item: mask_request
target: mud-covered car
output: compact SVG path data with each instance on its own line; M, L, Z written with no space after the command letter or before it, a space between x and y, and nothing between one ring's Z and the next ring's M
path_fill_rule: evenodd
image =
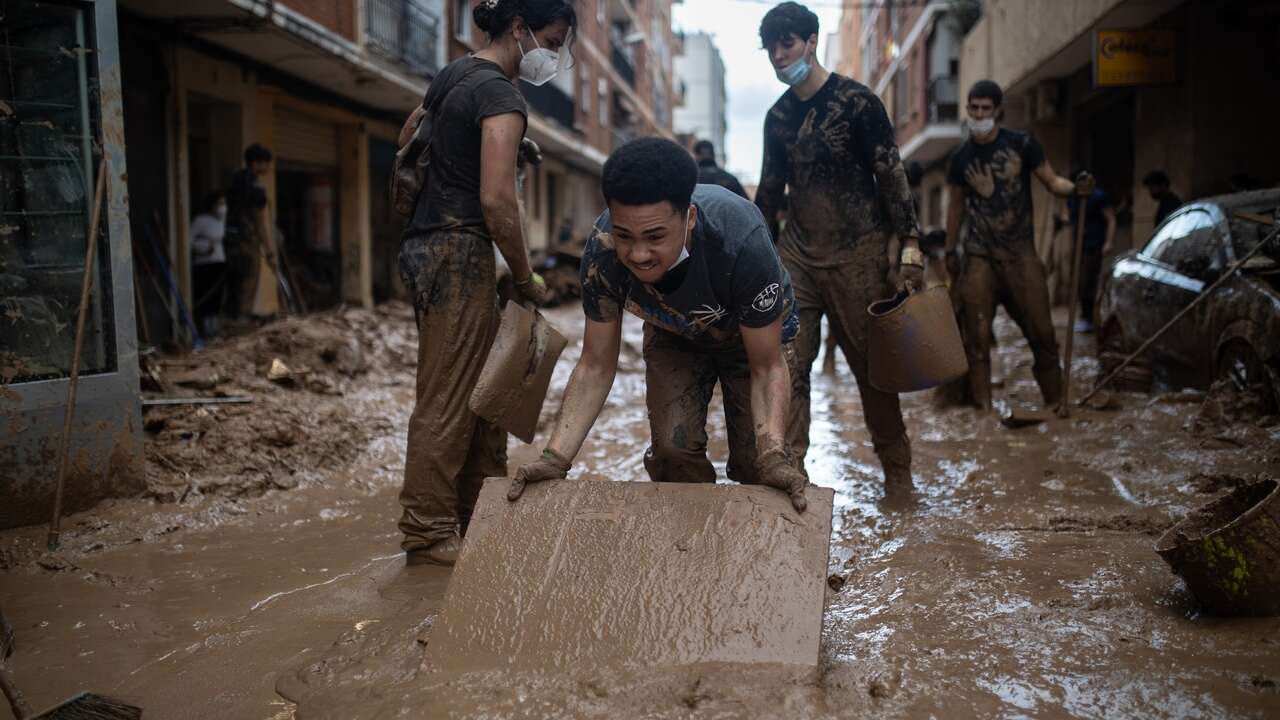
M1237 216L1243 212L1271 218L1280 202L1280 189L1213 197L1184 205L1158 226L1144 247L1118 257L1104 281L1098 313L1098 345L1104 372L1109 371L1180 312L1237 261L1264 239L1271 227ZM1224 283L1157 341L1139 362L1137 372L1168 386L1206 389L1218 380L1230 381L1239 389L1260 390L1272 408L1280 397L1280 254L1273 243L1252 258L1243 270Z

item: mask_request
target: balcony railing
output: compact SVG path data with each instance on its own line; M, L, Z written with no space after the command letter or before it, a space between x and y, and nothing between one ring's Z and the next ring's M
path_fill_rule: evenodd
M549 83L536 87L526 83L521 83L521 89L530 107L547 118L553 119L565 127L572 129L574 124L575 114L575 105L573 99L553 83Z
M930 81L927 92L928 122L932 123L945 122L955 122L958 118L958 78L954 76L939 76Z
M366 0L367 15L366 22L368 45L370 49L392 61L403 64L414 75L432 76L440 70L439 53L439 33L441 20L434 10L421 0Z

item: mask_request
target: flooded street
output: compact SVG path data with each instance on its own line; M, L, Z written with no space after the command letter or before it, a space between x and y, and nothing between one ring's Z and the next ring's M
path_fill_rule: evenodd
M1202 618L1191 595L1152 549L1158 535L1194 507L1256 475L1273 476L1280 461L1280 431L1252 424L1207 426L1197 421L1204 396L1190 392L1119 396L1115 411L1078 410L1072 418L1013 431L973 409L936 409L930 392L903 399L915 454L916 497L887 504L851 373L841 360L835 376L815 376L810 477L837 492L821 661L817 677L780 667L699 666L628 672L600 669L569 677L478 674L443 679L422 663L450 572L436 567L404 568L396 525L406 422L412 400L411 316L386 311L381 326L360 326L383 337L362 374L287 390L258 379L245 388L263 400L234 421L206 417L201 432L170 437L148 471L154 497L110 502L68 519L61 552L44 553L42 527L0 533L0 604L17 631L16 680L37 707L88 689L143 705L148 718L558 717L1149 717L1210 718L1275 717L1280 704L1280 619ZM648 442L639 323L628 317L619 378L570 478L644 482L643 453ZM1002 314L992 369L1006 403L1038 399L1022 337ZM580 350L581 310L566 306L547 315L572 341L558 367L542 420L547 423ZM252 447L260 478L249 492L225 480ZM711 457L724 480L724 420L717 403L711 414ZM308 464L310 432L345 436L344 444ZM1097 374L1090 337L1074 371L1081 388ZM532 446L510 444L510 469L535 457L546 430ZM165 427L189 426L197 409L166 410ZM292 443L263 430L284 418ZM248 429L229 445L223 425Z

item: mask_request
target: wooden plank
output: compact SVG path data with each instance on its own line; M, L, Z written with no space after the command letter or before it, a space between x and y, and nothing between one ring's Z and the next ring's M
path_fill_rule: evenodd
M430 638L424 665L429 671L456 673L499 669L553 671L607 667L645 667L703 662L778 663L816 667L819 657L834 491L811 485L807 512L798 515L782 492L757 486L634 482L558 481L531 486L516 504L506 501L507 479L488 479L482 490L466 541L446 594L443 610Z

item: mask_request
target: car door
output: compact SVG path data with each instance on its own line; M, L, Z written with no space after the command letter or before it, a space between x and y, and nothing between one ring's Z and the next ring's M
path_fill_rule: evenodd
M1195 300L1221 269L1224 237L1213 209L1205 205L1191 208L1179 214L1176 232L1171 233L1167 241L1152 250L1151 257L1154 267L1151 290L1148 296L1159 318L1159 323L1151 332L1156 332ZM1156 354L1169 363L1170 379L1179 385L1198 385L1195 368L1202 364L1202 355L1212 343L1205 322L1209 307L1206 301L1182 318L1156 343Z
M1156 300L1169 268L1161 259L1170 255L1173 243L1180 237L1186 213L1175 213L1162 223L1139 253L1117 263L1113 270L1113 278L1122 282L1123 292L1117 294L1115 313L1120 319L1133 348L1150 337L1171 318L1176 311L1157 304Z

